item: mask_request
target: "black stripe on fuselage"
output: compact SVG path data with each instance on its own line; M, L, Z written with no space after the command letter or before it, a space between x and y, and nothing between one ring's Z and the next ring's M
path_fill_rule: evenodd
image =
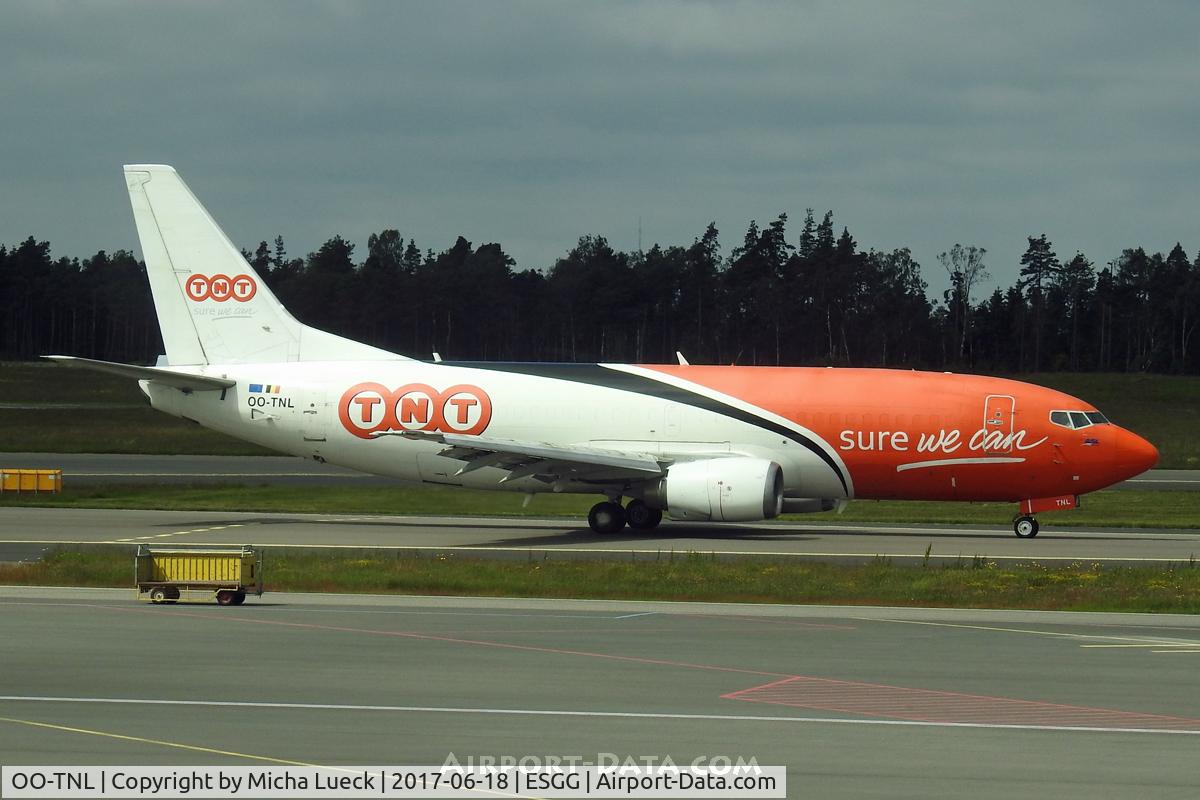
M830 466L841 482L846 496L849 496L848 482L841 468L828 453L810 438L801 433L750 412L688 389L644 376L602 366L598 364L442 361L438 362L448 366L522 374L604 387L655 397L713 412L776 433L805 447Z

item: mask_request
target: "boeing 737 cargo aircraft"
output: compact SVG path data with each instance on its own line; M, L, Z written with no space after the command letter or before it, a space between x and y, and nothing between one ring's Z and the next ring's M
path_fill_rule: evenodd
M1079 399L1039 386L989 377L873 369L451 362L415 360L304 326L287 312L170 166L131 164L124 171L166 352L161 366L144 367L58 356L56 361L137 378L154 408L278 451L412 481L525 493L566 492L602 495L588 516L595 532L654 528L664 516L691 521L757 521L786 513L828 511L853 498L1019 502L1014 528L1019 537L1037 535L1036 512L1076 507L1079 495L1107 487L1149 469L1158 461L1156 448Z

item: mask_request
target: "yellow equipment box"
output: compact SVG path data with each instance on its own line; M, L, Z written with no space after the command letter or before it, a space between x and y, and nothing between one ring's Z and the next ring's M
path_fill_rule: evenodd
M262 570L263 562L261 553L248 546L226 549L200 548L162 548L139 544L135 562L135 582L139 598L158 603L172 603L178 601L183 594L195 591L212 592L220 605L241 605L248 593L263 594Z
M62 477L61 469L52 470L30 469L0 469L0 492L44 492L57 493L61 491Z

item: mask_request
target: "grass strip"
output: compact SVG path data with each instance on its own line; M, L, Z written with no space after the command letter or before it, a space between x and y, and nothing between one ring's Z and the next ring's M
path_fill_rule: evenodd
M130 453L164 455L184 454L203 455L279 455L273 451L204 428L197 424L156 411L142 403L131 407L111 407L93 410L86 408L5 408L0 416L0 449L9 452L85 453Z
M803 603L1133 612L1200 613L1200 567L1193 561L1167 567L1112 567L1089 563L1049 567L1036 563L998 565L982 556L944 565L897 566L885 559L859 565L813 562L747 559L724 561L699 553L660 553L623 561L544 560L514 561L465 557L449 552L431 556L378 554L340 555L274 553L268 550L264 568L268 590L403 594L772 603ZM94 551L56 550L37 563L0 566L0 584L130 587L132 551L107 549Z
M599 496L542 494L524 508L521 494L400 483L393 487L278 485L113 485L71 488L68 477L65 491L59 495L7 493L0 495L0 506L26 506L310 513L351 513L355 514L574 517L582 520ZM1168 528L1200 528L1200 492L1133 490L1109 490L1084 496L1082 509L1038 515L1042 525ZM786 520L817 524L892 523L923 523L1008 525L1016 509L1015 504L902 501L854 501L843 514L829 513L785 516Z

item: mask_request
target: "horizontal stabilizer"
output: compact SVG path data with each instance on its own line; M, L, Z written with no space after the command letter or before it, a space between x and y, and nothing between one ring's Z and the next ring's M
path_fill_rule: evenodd
M140 380L147 380L187 391L210 391L227 389L236 385L236 380L193 374L176 370L126 364L67 356L51 355L43 357L63 366L88 369Z

